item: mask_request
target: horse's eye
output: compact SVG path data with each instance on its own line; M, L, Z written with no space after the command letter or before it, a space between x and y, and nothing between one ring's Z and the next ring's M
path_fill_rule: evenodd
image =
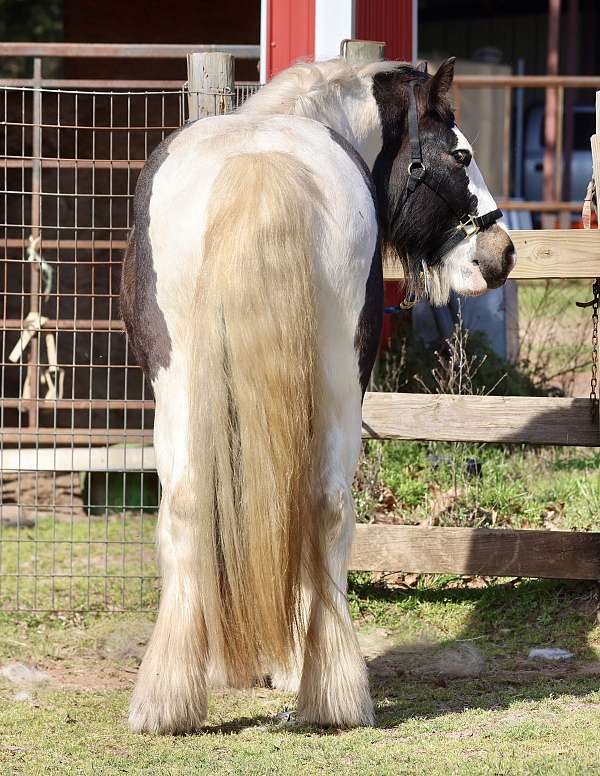
M456 150L452 152L452 155L457 162L465 167L469 165L472 159L472 155L470 151L466 150Z

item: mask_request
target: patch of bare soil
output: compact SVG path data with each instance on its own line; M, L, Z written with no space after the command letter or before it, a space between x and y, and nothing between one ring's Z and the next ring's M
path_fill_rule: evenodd
M0 668L0 682L14 690L16 700L30 699L32 690L72 690L101 691L126 688L132 684L136 670L99 661L92 656L61 661L46 659L36 661L35 665L16 662L6 664Z
M60 661L44 661L38 665L51 677L49 686L55 689L94 691L104 691L130 688L134 682L137 669L123 667L100 661L91 657L71 660L67 663Z
M420 641L399 644L395 642L394 637L382 628L372 632L359 634L361 649L366 658L371 675L382 677L389 677L407 675L431 679L470 678L478 677L487 671L486 660L480 650L472 644L464 642L440 648L436 640L428 639L426 633Z
M106 628L96 634L93 645L69 654L60 659L41 657L32 661L20 662L19 656L15 654L4 666L0 666L0 682L5 683L17 690L29 690L38 685L51 689L102 691L130 688L134 681L153 627L151 621L137 619L106 623Z
M588 398L590 393L590 385L591 373L587 371L577 372L573 377L571 392L571 395L576 398Z
M111 629L106 635L100 636L97 640L97 652L100 657L119 664L134 665L138 666L141 662L147 646L153 627L153 623L146 621L139 621L135 620L130 622L126 621Z
M381 629L359 633L359 642L373 678L382 680L403 677L416 681L446 685L447 681L482 677L500 684L520 685L533 683L540 680L600 676L600 661L577 663L539 663L526 660L505 659L487 660L478 648L470 642L459 642L442 648L435 638L424 633L420 640L407 643L398 643L393 632ZM130 689L133 684L153 626L148 622L131 622L121 624L98 639L95 650L63 660L41 659L30 669L48 675L43 686L48 689L99 691ZM15 682L15 691L30 687L26 682ZM272 691L264 688L256 689L267 698ZM235 691L225 689L221 692L230 693Z

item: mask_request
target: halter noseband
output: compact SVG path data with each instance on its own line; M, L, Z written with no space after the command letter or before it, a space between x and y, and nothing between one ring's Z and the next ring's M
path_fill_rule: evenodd
M435 178L426 167L423 161L419 134L417 106L414 88L416 81L409 81L409 102L408 121L410 152L410 161L408 167L408 177L405 196L402 203L403 205L410 195L423 183L434 193L443 200L452 213L457 217L459 222L454 233L446 240L434 255L423 260L429 269L438 264L444 257L448 253L464 239L469 239L477 234L481 230L490 226L503 216L501 209L496 209L481 216L474 216L467 212L461 215L457 214L446 198L437 188Z

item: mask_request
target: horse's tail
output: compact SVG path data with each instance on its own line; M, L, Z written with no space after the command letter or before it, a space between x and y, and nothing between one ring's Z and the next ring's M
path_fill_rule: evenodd
M229 159L216 178L211 189L203 256L190 332L193 339L190 394L191 491L204 553L200 572L208 638L221 650L228 683L240 686L257 679L267 666L287 666L292 653L295 631L298 626L301 565L307 556L316 590L324 589L322 557L312 531L314 490L312 480L316 356L313 215L321 200L310 171L286 153L240 154Z

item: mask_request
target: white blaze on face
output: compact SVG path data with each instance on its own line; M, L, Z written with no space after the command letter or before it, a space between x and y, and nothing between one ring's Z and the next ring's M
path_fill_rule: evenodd
M487 290L487 284L477 264L475 264L477 237L464 239L446 255L438 272L439 278L439 295L433 300L434 304L445 304L450 290L466 295L479 295ZM482 215L496 209L497 205L488 188L474 158L465 169L467 175L469 191L477 198L477 215ZM462 132L455 126L453 130L457 139L456 147L451 150L465 150L472 154L472 146Z
M469 183L468 182L469 191L478 199L477 215L482 215L496 209L497 205L487 186L481 173L474 159L471 162L465 169ZM468 150L473 155L472 146L462 132L456 126L452 129L457 138L456 150Z

